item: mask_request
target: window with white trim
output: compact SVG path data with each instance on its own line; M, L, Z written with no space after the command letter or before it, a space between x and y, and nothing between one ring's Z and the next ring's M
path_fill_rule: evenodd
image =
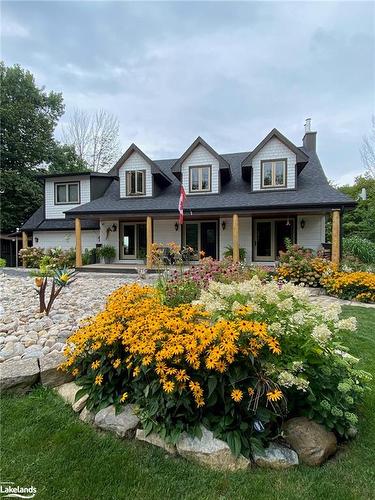
M189 172L189 192L211 192L211 166L209 165L207 166L196 166L190 167Z
M126 172L126 191L128 196L134 196L145 195L146 171L144 170L132 170Z
M79 182L68 182L66 183L55 183L55 204L80 204L80 195Z
M262 188L269 188L286 187L286 168L287 160L283 159L278 160L266 160L261 162Z

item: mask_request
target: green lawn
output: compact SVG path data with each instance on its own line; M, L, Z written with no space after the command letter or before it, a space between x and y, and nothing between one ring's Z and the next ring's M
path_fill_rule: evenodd
M223 499L297 499L326 500L337 499L354 500L375 498L375 392L368 394L360 423L358 438L338 453L335 459L320 468L301 467L287 472L279 472L257 469L235 473L214 472L187 462L180 458L169 457L162 451L140 442L121 441L111 435L99 433L80 421L74 413L52 392L40 388L25 397L4 397L1 404L1 481L13 481L20 486L34 485L37 489L36 499L54 500L145 499ZM361 366L375 376L375 310L355 307L345 307L345 315L355 315L359 322L359 332L347 338L353 354L362 357Z

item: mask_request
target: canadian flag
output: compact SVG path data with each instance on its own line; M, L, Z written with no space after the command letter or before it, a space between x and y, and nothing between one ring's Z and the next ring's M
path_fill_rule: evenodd
M181 183L180 190L180 195L178 207L179 213L180 213L179 218L179 224L181 225L183 224L184 212L184 203L186 198L186 194L183 186Z

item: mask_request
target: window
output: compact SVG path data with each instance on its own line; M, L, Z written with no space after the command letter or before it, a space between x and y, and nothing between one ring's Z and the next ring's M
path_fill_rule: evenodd
M80 202L79 197L80 199L79 192L79 182L70 182L68 183L55 183L55 204L79 204Z
M286 160L267 160L261 162L262 180L262 188L275 187L286 187Z
M135 170L133 171L128 171L126 174L126 187L128 196L141 195L145 195L145 184L146 170Z
M189 182L190 189L189 187L189 192L207 192L211 190L211 166L201 166L197 167L193 166L195 167L190 167L189 174L190 177Z

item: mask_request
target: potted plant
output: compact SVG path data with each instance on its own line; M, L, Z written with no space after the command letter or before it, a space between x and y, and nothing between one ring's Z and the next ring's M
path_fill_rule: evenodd
M228 258L233 257L233 248L231 245L227 245L224 253L224 257ZM241 247L240 249L239 247L239 256L240 262L244 262L246 258L247 252L247 250L246 249Z
M105 263L108 264L112 262L116 255L116 251L114 246L110 245L102 245L100 248L99 253L100 251L100 257L102 257L103 258Z

